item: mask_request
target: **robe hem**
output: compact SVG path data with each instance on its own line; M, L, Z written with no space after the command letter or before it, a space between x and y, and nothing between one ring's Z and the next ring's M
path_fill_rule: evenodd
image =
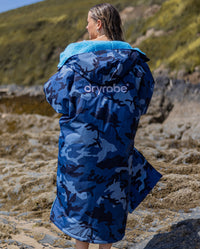
M86 242L94 244L106 244L115 243L121 241L124 236L124 234L121 239L113 241L109 241L97 240L90 240L86 238L80 237L71 233L67 230L62 228L60 225L51 218L50 217L51 222L64 233L68 235L72 238L76 239L83 242Z

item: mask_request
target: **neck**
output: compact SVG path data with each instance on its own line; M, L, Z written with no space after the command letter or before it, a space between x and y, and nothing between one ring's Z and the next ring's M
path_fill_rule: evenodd
M104 34L100 35L96 38L106 37L106 35Z
M93 40L103 40L107 41L111 39L107 39L109 38L104 34L103 35L99 35L96 39Z

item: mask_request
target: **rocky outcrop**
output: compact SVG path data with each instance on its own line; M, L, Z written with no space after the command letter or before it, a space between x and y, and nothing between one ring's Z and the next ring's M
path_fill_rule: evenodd
M145 247L144 249L189 249L187 248L193 249L200 248L200 219L193 219L189 220L185 220L180 222L176 224L171 227L171 231L166 233L162 233L155 235Z
M184 249L195 249L200 248L200 219L191 219L187 220L184 220L173 225L170 232L160 233L156 235L149 241L145 241L134 246L133 245L128 248L133 249Z

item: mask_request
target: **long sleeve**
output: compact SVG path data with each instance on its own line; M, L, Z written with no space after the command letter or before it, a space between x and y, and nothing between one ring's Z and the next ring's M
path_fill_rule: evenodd
M147 111L149 105L153 94L154 86L154 82L155 84L153 77L149 68L147 64L147 63L144 62L141 64L142 68L142 75L140 84L138 94L140 103L141 115L144 115Z
M73 82L74 72L65 65L62 68L48 80L44 85L44 92L46 96L46 98L48 102L53 108L57 113L61 113L67 115L69 114L69 93Z

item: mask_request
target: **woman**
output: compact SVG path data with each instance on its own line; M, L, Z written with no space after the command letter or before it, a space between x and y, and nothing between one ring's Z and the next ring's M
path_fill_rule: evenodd
M76 249L88 248L89 243L99 244L99 248L109 249L113 243L122 239L124 235L128 211L132 212L153 188L161 176L134 147L134 139L140 116L146 112L153 92L154 82L150 71L146 63L147 59L146 55L137 49L133 49L128 43L124 42L121 27L121 20L118 12L111 4L99 4L90 9L88 16L88 23L87 28L90 40L70 44L61 55L57 73L51 77L44 87L47 100L57 112L63 114L60 119L60 128L57 179L57 195L51 211L51 221L65 233L76 239Z

